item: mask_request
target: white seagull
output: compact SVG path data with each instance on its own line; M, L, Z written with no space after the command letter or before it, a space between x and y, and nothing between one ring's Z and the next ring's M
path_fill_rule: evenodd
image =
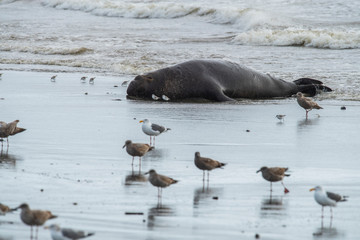
M325 206L329 206L330 208L331 216L331 220L330 225L331 227L332 217L333 219L332 207L335 207L337 203L338 202L342 202L347 201L347 196L342 196L338 194L330 192L325 191L321 186L316 186L315 188L311 188L310 191L315 191L314 196L316 202L322 206L322 216L321 214L322 222L322 227L323 225L323 221L324 215L323 211Z
M88 233L80 230L76 230L68 228L60 228L60 226L56 224L53 224L48 227L45 227L45 228L50 230L52 239L55 240L75 240L85 238L94 235L95 233L90 232Z
M148 119L145 119L140 121L140 123L143 123L142 127L142 131L146 134L150 136L150 147L152 142L152 136L153 138L153 142L154 142L153 146L155 146L155 136L157 136L166 131L171 130L170 128L166 128L166 127L151 123Z

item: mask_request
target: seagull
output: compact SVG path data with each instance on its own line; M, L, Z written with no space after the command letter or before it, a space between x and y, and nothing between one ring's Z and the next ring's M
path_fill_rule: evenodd
M310 191L315 191L314 196L315 201L322 206L322 216L321 214L322 222L322 227L323 225L324 211L324 207L327 206L328 206L330 207L331 217L330 227L332 222L333 216L332 207L335 207L337 203L338 202L342 202L347 201L348 196L342 196L338 194L330 192L325 191L321 186L317 186L315 187L310 189Z
M159 100L161 98L159 97L154 94L152 94L152 99L155 100Z
M51 236L53 240L75 240L85 238L93 235L96 233L90 232L88 233L83 231L71 229L69 228L60 228L60 226L56 224L53 224L47 227L46 225L45 229L49 229L51 233Z
M171 99L165 95L162 95L162 99L165 101L169 101Z
M82 76L84 77L81 77L81 80L84 84L85 82L87 77L86 76Z
M296 95L297 97L297 101L300 106L306 110L306 120L308 117L308 112L312 110L313 109L324 109L315 102L309 98L304 97L302 93L300 92L299 91Z
M210 158L201 157L199 152L196 152L195 154L195 158L194 160L195 166L201 170L203 170L203 181L205 181L205 171L207 171L207 176L208 174L207 180L209 183L209 171L210 171L216 168L221 168L226 165L226 163L222 163L216 160L214 160Z
M40 226L44 224L47 220L52 219L58 217L54 215L49 211L43 210L31 210L28 204L24 203L12 210L16 210L20 208L21 208L21 212L20 217L23 222L27 225L31 226L31 233L30 238L32 239L33 232L32 229L33 226L36 226L36 240L38 237L38 226Z
M276 119L277 118L281 121L283 121L286 115L276 115Z
M275 182L280 181L284 188L284 192L286 193L290 192L289 191L285 186L283 183L283 177L286 176L290 176L290 174L285 174L285 172L289 169L287 168L275 167L269 168L265 166L261 168L255 173L262 172L262 175L265 180L270 181L270 192L272 192L272 182Z
M131 140L127 140L124 145L123 148L127 147L126 148L127 153L133 157L132 160L132 164L133 166L134 157L137 156L139 157L139 168L141 168L141 157L145 155L145 154L153 149L154 148L147 144L137 143L132 143L132 141Z
M89 84L94 84L94 81L96 77L93 77L89 79Z
M148 172L144 174L149 174L149 181L153 186L158 187L158 199L160 204L161 202L162 192L162 188L168 187L169 186L178 182L178 180L175 180L169 177L163 175L157 174L155 170L152 169Z
M57 75L55 75L51 77L51 82L55 82L56 80Z
M22 132L26 130L27 129L17 127L19 120L16 120L10 123L7 123L0 121L0 137L2 144L2 149L3 147L3 138L7 138L7 149L9 146L9 142L8 137L14 135L15 135Z
M150 136L150 147L152 143L152 136L153 138L153 146L155 146L155 136L157 136L164 132L168 132L166 131L171 130L170 128L166 128L166 127L151 123L148 119L144 119L139 122L139 123L143 123L142 128L142 130L145 134Z

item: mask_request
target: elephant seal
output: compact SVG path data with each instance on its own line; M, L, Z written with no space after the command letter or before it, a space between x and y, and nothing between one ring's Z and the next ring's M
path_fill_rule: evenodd
M289 97L299 92L305 93L313 97L319 90L326 91L333 91L320 81L308 78L302 78L291 82L287 82L281 79L276 78L268 74L263 74L242 65L228 61L218 60L192 60L141 75L136 76L130 83L127 89L128 98L139 99L147 99L151 100L153 95L159 96L166 95L171 101L178 100L202 98L212 101L233 101L237 98L264 99L268 98Z

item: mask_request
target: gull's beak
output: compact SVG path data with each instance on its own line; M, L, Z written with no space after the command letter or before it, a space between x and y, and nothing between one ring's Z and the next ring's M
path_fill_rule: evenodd
M140 121L138 122L141 123L144 121L142 120Z
M149 172L147 172L143 175L145 175L149 174Z
M315 190L315 188L312 188L309 190L310 192Z
M260 169L255 172L257 173L261 171L262 170Z
M121 148L125 148L126 145L125 145Z

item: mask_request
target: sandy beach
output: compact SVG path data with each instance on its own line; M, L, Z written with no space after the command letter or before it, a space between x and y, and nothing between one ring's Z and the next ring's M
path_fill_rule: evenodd
M360 199L359 186L359 134L360 105L358 101L345 101L324 99L320 96L314 99L325 109L311 111L306 121L304 111L296 102L296 98L255 101L246 100L235 103L179 103L126 100L126 87L121 87L122 82L132 78L100 75L88 76L96 77L95 84L81 83L79 73L63 73L19 71L4 71L0 83L0 97L1 121L9 122L19 118L19 126L28 130L10 138L10 148L2 152L0 159L1 203L14 207L26 201L31 208L51 210L58 218L46 222L95 232L91 239L254 239L256 233L263 239L357 239L360 233L358 212ZM157 207L157 190L142 175L137 177L139 169L136 161L132 173L131 158L122 147L126 140L148 143L150 138L141 131L140 120L146 118L172 129L156 138L156 148L143 158L141 174L151 169L180 181L163 190L163 207ZM322 185L328 190L349 196L349 201L341 203L334 210L333 227L329 228L329 208L325 209L325 229L321 230L321 206L316 203L309 189L317 185ZM29 239L30 228L22 223L18 211L0 217L0 239ZM269 184L256 171L263 166L289 167L291 176L283 180L290 193L284 195L281 183L274 183L272 200L269 204ZM227 163L224 169L216 169L211 172L209 188L203 189L202 174L194 165L194 154L198 150L202 155ZM49 231L40 227L38 239L51 239ZM278 114L286 114L285 120L281 122L274 117ZM50 76L58 74L56 82L50 82Z

